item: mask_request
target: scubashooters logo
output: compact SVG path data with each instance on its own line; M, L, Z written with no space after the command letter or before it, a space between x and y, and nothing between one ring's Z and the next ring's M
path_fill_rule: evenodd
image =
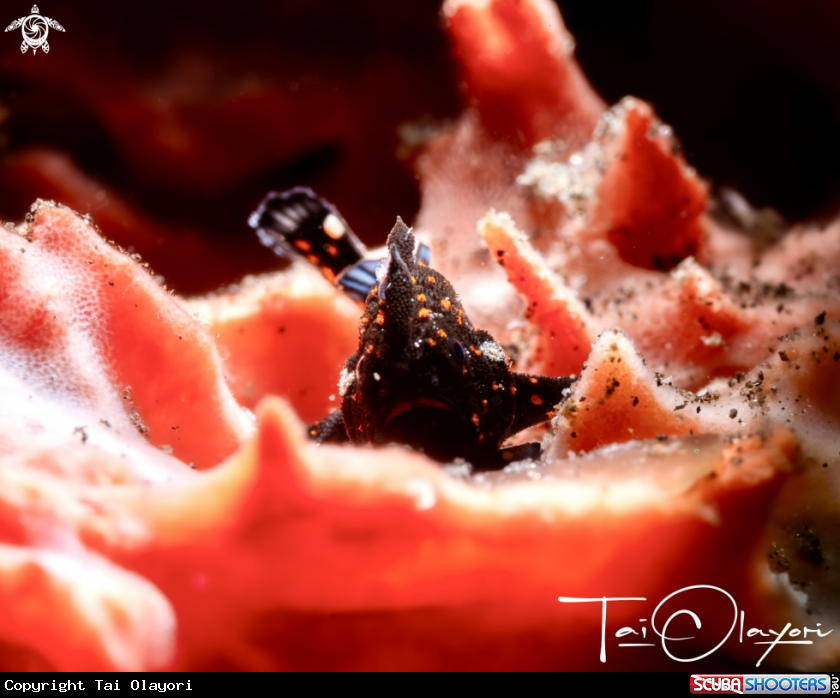
M24 41L21 45L21 52L25 53L30 46L34 55L40 47L45 54L49 52L49 45L47 41L47 36L50 28L63 32L66 30L56 21L40 14L37 5L33 5L30 16L23 17L14 21L6 28L5 33L21 27Z
M711 675L693 674L690 678L690 694L744 694L798 695L838 693L836 677L825 674L724 675Z

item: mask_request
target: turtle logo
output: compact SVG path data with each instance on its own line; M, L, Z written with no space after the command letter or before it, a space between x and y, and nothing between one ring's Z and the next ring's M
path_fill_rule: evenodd
M34 55L40 47L46 55L49 51L49 45L46 40L50 27L64 33L65 29L53 19L40 15L37 5L34 5L29 16L15 20L4 30L8 32L22 26L23 41L21 48L21 53L26 53L27 48L31 47Z

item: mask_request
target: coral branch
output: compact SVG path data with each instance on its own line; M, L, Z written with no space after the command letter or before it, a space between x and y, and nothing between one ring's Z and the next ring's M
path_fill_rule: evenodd
M556 6L547 0L525 0L518 2L507 0L448 0L444 6L444 13L463 74L469 99L476 107L485 127L494 138L514 140L524 147L548 138L559 138L576 144L590 135L603 109L603 104L587 82L573 58L573 40L567 33Z
M702 242L703 232L701 217L706 205L706 188L676 153L670 133L654 122L651 107L628 97L613 111L607 124L602 146L607 152L607 169L596 191L596 203L587 226L591 234L605 234L623 260L638 267L649 269L670 269L686 257L703 258Z
M542 331L530 359L534 366L530 370L553 376L578 375L589 352L591 338L585 319L588 314L573 292L561 284L506 214L491 210L478 224L480 234L490 249L493 257L505 270L511 283L527 300L526 316Z

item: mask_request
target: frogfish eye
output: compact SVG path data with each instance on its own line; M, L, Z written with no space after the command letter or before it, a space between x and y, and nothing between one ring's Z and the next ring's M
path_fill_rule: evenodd
M456 357L460 360L464 360L465 356L465 351L462 345L459 341L455 340L453 343L453 350Z

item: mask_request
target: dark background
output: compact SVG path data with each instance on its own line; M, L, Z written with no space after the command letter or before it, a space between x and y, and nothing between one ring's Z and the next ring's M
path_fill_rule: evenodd
M661 118L671 124L683 144L688 161L715 184L736 188L757 206L772 206L791 220L831 215L837 207L840 190L840 40L840 4L829 0L705 0L701 3L652 0L603 3L582 0L559 3L568 27L577 40L577 57L593 85L610 104L630 93L652 102Z
M138 250L180 292L200 292L277 264L256 242L244 220L265 191L305 183L335 202L364 240L381 241L397 213L410 221L420 205L410 157L398 158L398 126L408 121L440 122L457 117L461 107L457 75L435 1L394 3L389 0L265 2L231 4L149 2L125 7L103 2L41 4L41 13L62 23L67 33L49 31L50 54L20 54L21 30L0 34L0 219L19 221L36 196L55 198L94 218L106 235ZM835 214L840 198L840 5L832 0L707 0L703 2L562 0L558 5L577 44L577 56L592 84L610 104L629 93L649 101L682 141L687 160L709 181L740 190L756 206L773 206L790 220L820 220ZM29 13L30 0L5 3L1 26ZM64 169L56 166L55 154L65 154Z

